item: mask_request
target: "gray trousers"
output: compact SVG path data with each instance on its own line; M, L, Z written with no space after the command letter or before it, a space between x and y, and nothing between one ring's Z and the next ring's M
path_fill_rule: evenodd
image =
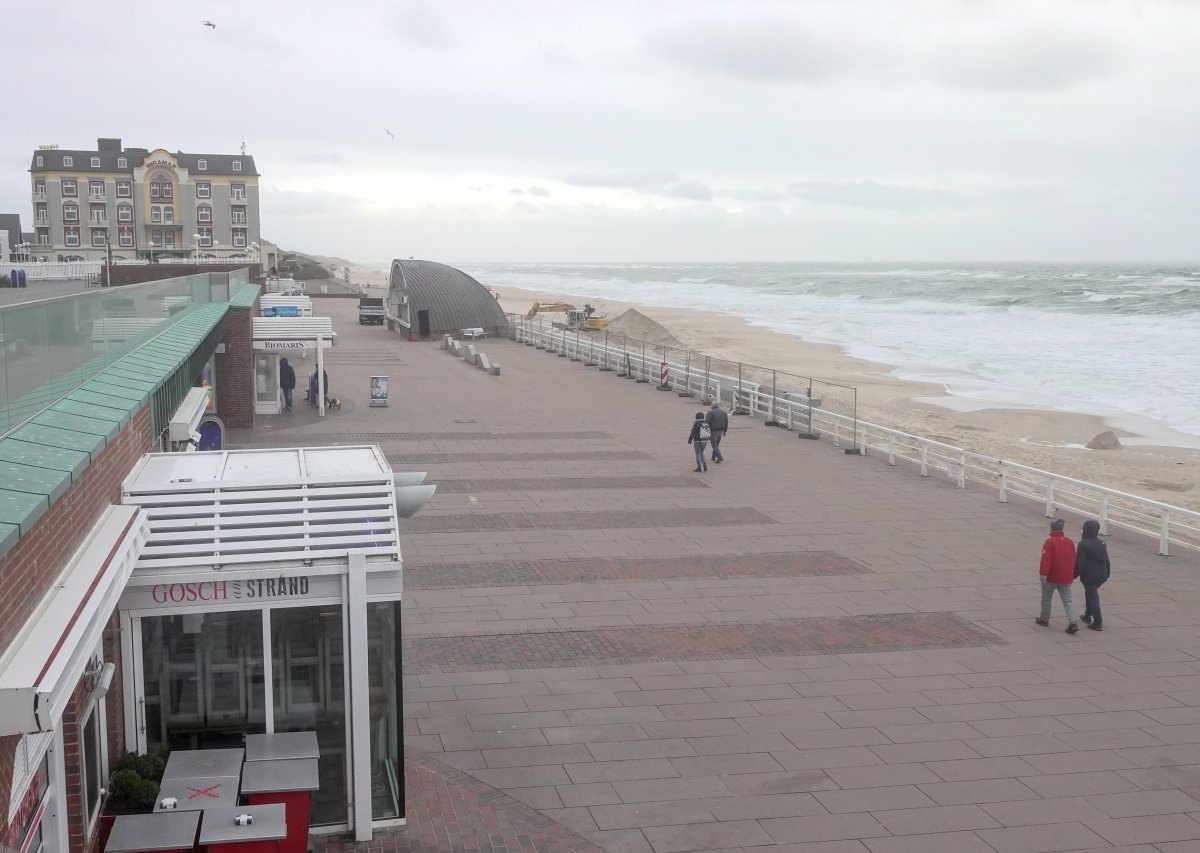
M1068 622L1074 624L1077 620L1072 595L1072 584L1055 584L1044 582L1041 586L1041 620L1048 620L1050 616L1053 594L1057 590L1066 613Z

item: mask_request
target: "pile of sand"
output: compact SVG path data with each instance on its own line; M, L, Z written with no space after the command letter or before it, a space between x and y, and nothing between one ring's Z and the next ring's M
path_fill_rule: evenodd
M635 309L629 309L610 321L608 328L610 335L618 338L627 337L631 345L636 341L645 341L649 344L658 347L665 346L673 348L683 348L683 343L673 336L667 328Z

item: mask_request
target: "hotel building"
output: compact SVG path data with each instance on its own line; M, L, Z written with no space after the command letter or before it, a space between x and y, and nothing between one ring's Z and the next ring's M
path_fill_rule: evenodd
M161 149L123 148L121 139L100 138L95 150L68 150L45 145L33 152L30 167L33 212L34 252L54 261L106 259L110 245L114 259L203 256L218 257L245 256L252 243L260 242L259 178L253 158L244 154L192 154Z

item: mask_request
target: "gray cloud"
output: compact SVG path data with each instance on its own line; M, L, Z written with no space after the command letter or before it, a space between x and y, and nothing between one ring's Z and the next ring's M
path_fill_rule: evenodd
M787 197L785 193L773 188L742 188L738 189L724 189L717 191L717 195L723 198L740 201L759 202L770 202L781 201Z
M698 201L710 201L713 197L713 190L706 184L695 179L680 181L670 185L660 190L653 190L654 194L672 198L677 198Z
M404 4L395 14L393 27L396 34L412 44L431 49L443 49L456 47L458 43L453 31L447 22L437 10L434 5L415 1Z
M616 188L639 189L664 185L677 180L677 176L668 172L648 171L644 172L582 173L572 174L563 178L564 183L574 186L588 188Z
M528 191L529 195L533 196L546 198L551 197L552 194L550 190L544 187L538 186L529 186Z
M525 194L525 190L519 188L513 187L515 188L510 188L508 192L513 195L522 196Z
M937 205L957 204L968 200L964 195L943 189L882 183L868 180L853 182L804 181L791 184L788 189L794 197L813 203L867 208L904 209Z

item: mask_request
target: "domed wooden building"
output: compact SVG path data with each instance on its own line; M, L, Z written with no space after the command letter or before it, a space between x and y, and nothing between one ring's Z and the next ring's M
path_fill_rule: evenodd
M420 260L394 260L390 272L387 314L389 327L410 340L428 339L448 334L458 335L462 329L481 328L490 336L502 332L507 328L507 319L495 296L476 280L462 271L440 263Z

